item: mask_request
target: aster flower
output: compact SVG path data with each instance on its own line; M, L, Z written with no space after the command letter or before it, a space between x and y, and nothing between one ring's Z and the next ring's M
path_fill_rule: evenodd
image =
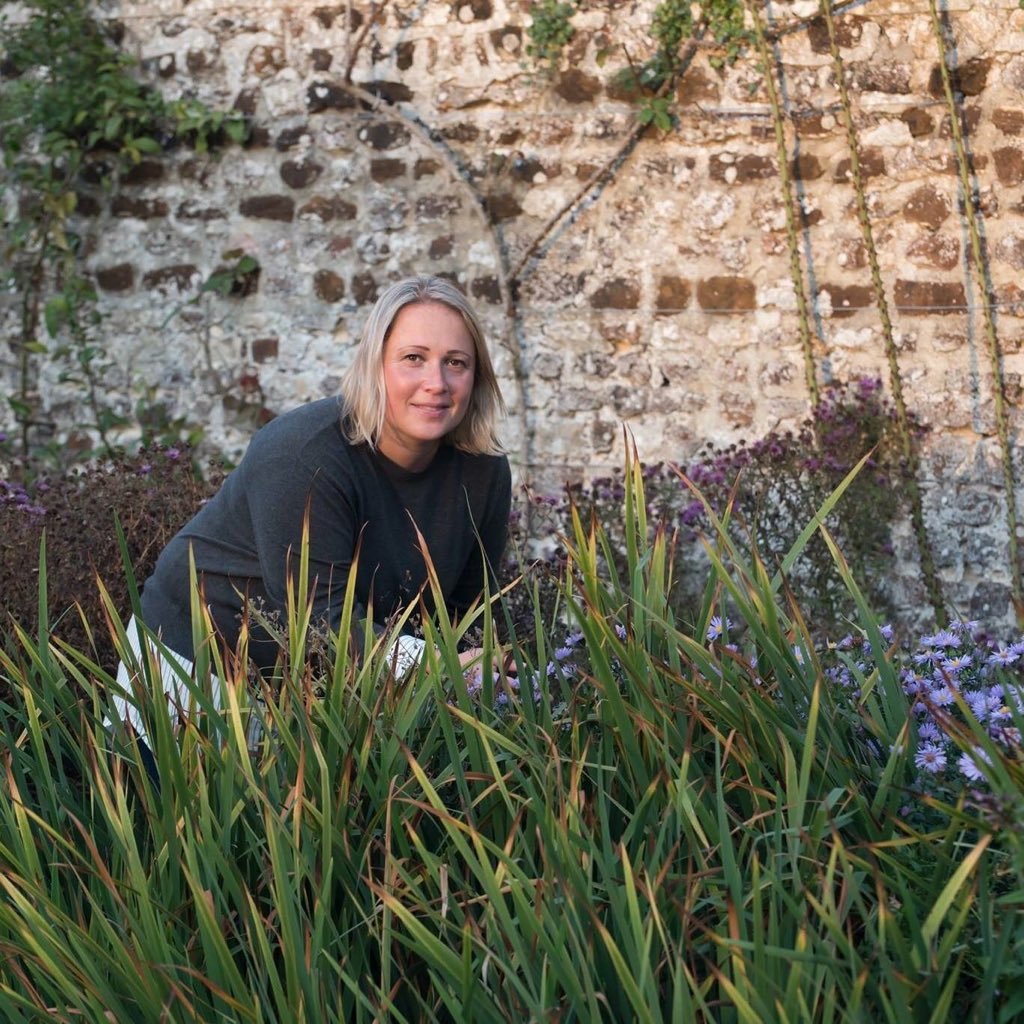
M949 625L949 630L966 637L972 637L974 633L979 629L980 622L976 620L954 620Z
M943 738L943 734L934 721L929 720L922 723L918 728L918 736L921 741L933 743L938 742Z
M953 689L947 685L940 685L931 690L928 696L931 703L940 707L945 707L954 703L955 698Z
M950 630L941 630L934 635L922 637L920 641L922 647L933 648L953 648L959 646L961 638L955 633Z
M717 615L711 618L707 631L706 637L709 642L713 642L721 638L724 633L732 626L731 620Z
M904 669L901 673L904 691L909 696L917 696L924 692L927 687L929 680L924 674L914 669Z
M1017 728L1013 726L997 726L991 730L992 738L1004 746L1009 747L1019 747L1021 744L1021 731Z
M972 712L979 722L984 723L998 715L1003 707L1002 693L994 694L990 691L983 690L964 693L965 700Z
M922 745L915 756L914 762L916 767L933 774L939 774L945 770L947 762L947 755L945 749L941 744L932 742Z
M975 748L970 752L965 752L958 758L957 767L960 772L968 781L975 782L985 779L980 765L990 763L988 756L979 748Z
M972 656L969 654L961 654L944 658L940 664L942 671L948 673L956 675L968 667L972 664Z
M1019 660L1020 654L1015 652L1010 648L1004 647L1000 647L988 655L987 662L988 665L998 667L1006 667L1014 663Z

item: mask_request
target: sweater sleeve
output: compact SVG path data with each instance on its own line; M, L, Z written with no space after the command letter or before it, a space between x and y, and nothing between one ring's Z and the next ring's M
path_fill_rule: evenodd
M511 472L507 459L501 458L488 493L483 517L480 522L474 522L469 501L465 512L468 529L473 532L476 538L469 558L458 582L449 596L449 604L459 612L470 607L483 591L485 576L493 586L508 537L508 528L511 503Z
M257 556L265 590L274 608L282 612L286 609L289 578L298 586L304 526L308 516L308 583L314 620L325 620L331 629L337 629L340 622L346 588L358 539L360 521L355 488L343 465L310 465L299 452L279 454L260 467L259 479L254 479L249 496L249 507ZM366 617L366 609L359 604L354 613L359 620Z

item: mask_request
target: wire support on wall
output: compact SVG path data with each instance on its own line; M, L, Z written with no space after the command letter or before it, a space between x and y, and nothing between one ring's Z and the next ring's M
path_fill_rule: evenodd
M970 272L980 294L984 296L990 293L987 271L988 265L981 241L980 212L971 178L971 162L966 146L948 63L947 35L934 0L929 0L932 27L939 53L939 67L945 99L948 107L962 202L971 245ZM984 308L984 322L990 357L996 426L1001 449L1006 508L1012 596L1018 623L1024 623L1024 597L1017 531L1018 518L1017 513L1015 477L1005 397L1002 355L991 309L987 304Z
M671 315L752 317L761 312L769 311L792 315L794 311L774 305L759 307L755 309L739 309L735 307L710 308L697 305L678 307L659 306L650 310L643 308L611 308L577 307L554 304L533 306L523 303L520 307L524 313L534 312L545 317L561 313L583 317L589 317L609 315L630 316L646 315L650 312L658 317ZM909 315L940 314L969 314L985 308L1010 312L1018 311L1024 317L1024 299L984 304L967 303L962 305L899 305L896 312ZM874 303L865 305L843 306L827 320L842 320L859 312L877 312Z

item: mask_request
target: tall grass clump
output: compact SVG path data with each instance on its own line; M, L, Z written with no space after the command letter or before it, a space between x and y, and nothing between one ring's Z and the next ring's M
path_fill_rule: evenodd
M633 462L624 483L625 555L615 560L603 531L575 514L558 608L511 636L517 676L461 676L457 648L469 630L484 638L486 665L506 611L501 593L457 622L440 612L423 624L429 654L401 684L387 672L388 636L320 647L299 585L292 596L279 675L255 700L242 673L204 642L180 728L171 729L155 679L135 695L157 763L154 778L123 728L104 729L112 679L85 654L49 636L44 615L36 636L22 629L0 667L8 682L0 808L0 1016L9 1021L737 1021L1011 1021L1022 1011L1021 765L1010 750L955 731L955 743L985 747L986 793L943 800L916 787L917 727L890 648L847 572L852 600L861 607L856 692L831 684L784 574L830 511L822 507L774 575L742 546L712 508L705 595L684 617L669 600L675 571L672 534L647 523L641 469ZM226 682L223 710L210 701L210 671ZM109 627L125 653L125 632L108 601ZM931 817L919 825L906 806L926 800ZM194 615L200 642L207 627L197 600ZM351 597L339 636L351 633Z

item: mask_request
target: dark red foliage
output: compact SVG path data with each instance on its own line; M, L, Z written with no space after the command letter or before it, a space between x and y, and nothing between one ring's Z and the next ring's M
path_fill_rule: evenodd
M116 533L115 516L120 520L136 578L141 586L166 543L215 491L220 481L204 479L195 469L186 450L172 448L144 449L132 456L120 456L85 467L76 467L52 477L39 476L27 485L0 479L0 579L3 583L1 635L8 634L14 621L32 633L38 629L39 558L40 542L45 530L47 570L48 615L53 633L83 651L91 650L88 635L76 606L80 607L93 632L94 653L103 667L116 668L117 659L105 629L97 578L102 579L122 616L130 613L128 586Z

